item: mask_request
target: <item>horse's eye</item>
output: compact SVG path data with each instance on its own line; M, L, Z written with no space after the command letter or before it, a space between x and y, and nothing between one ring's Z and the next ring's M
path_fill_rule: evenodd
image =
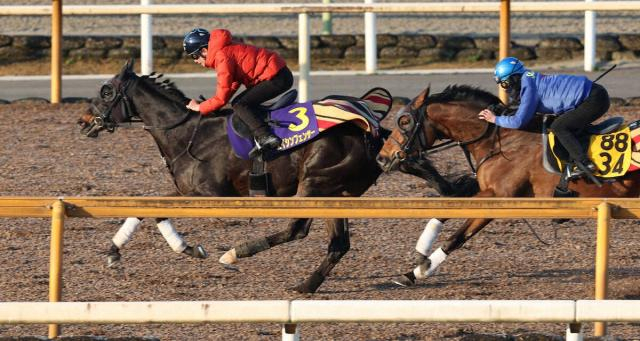
M398 128L404 131L408 131L412 130L413 126L413 119L408 115L404 115L400 117L399 118L397 122Z
M101 87L101 88L99 93L102 100L108 102L112 101L115 97L115 93L113 87L110 85L106 84Z

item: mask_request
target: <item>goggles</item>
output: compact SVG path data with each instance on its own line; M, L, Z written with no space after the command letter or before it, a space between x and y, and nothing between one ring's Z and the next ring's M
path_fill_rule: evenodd
M188 55L194 60L196 60L200 58L201 56L202 58L201 51L202 50L198 50Z
M498 83L502 89L506 89L504 90L511 88L513 84L512 83L510 79L505 79L507 80L499 81Z

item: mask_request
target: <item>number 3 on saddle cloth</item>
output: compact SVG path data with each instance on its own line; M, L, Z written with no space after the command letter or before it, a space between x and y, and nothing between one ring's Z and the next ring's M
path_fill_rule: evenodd
M391 109L392 98L389 92L382 88L374 88L360 98L333 95L318 101L291 104L295 99L295 89L287 93L274 105L267 107L263 107L266 120L271 127L273 133L282 139L282 144L271 155L262 155L265 161L270 160L287 151L310 142L324 131L337 125L347 122L351 122L376 138L379 134L380 123ZM249 154L255 143L247 126L233 113L227 117L227 133L235 154L240 158L246 160L250 159ZM294 95L290 95L292 91Z
M597 125L589 127L583 135L577 137L584 148L588 146L587 152L590 159L594 162L598 169L594 175L599 178L612 178L624 176L628 172L640 170L640 120L624 126L622 117L613 117ZM560 175L565 168L569 153L557 142L553 133L549 131L547 142L543 136L544 156L544 165L546 170ZM547 126L545 121L545 133Z

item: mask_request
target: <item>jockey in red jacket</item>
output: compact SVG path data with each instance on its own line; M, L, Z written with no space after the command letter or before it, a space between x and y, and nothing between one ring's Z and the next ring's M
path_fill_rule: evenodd
M193 58L195 63L207 68L215 69L217 73L217 83L215 95L201 103L191 100L187 107L192 110L198 111L203 115L207 115L220 109L228 102L241 85L245 86L247 90L238 95L233 106L234 112L249 126L256 142L256 148L249 154L255 156L264 148L275 149L281 144L281 140L271 132L266 123L260 119L259 110L259 105L282 94L291 88L293 81L293 77L283 58L273 51L233 41L231 33L227 30L221 29L214 30L210 33L203 29L197 28L185 35L183 46L186 53Z

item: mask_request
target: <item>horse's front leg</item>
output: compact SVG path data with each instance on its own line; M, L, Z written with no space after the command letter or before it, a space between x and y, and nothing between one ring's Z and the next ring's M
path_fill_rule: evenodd
M308 235L313 218L298 218L290 220L287 229L265 237L258 238L236 245L220 257L219 262L223 264L233 264L240 258L249 257L278 245L292 241L305 238Z
M446 246L438 248L427 257L427 252L431 247L442 227L442 222L437 219L432 219L425 228L416 246L416 261L417 265L413 270L393 279L393 282L402 286L410 286L414 285L417 279L423 279L433 275L449 255L455 250L460 248L467 241L494 219L479 218L477 219L470 219L466 220L462 227L457 230L455 234L450 237Z
M344 219L327 219L326 222L327 231L329 235L330 241L328 248L328 252L321 264L311 275L311 276L292 289L301 293L314 293L318 289L330 272L350 248L350 243L348 225L348 221L345 217Z
M170 219L166 218L156 218L157 227L165 239L173 250L178 253L183 253L192 257L203 259L208 257L206 250L199 244L194 247L187 244L179 233L175 229ZM121 255L120 251L122 247L132 239L133 235L138 229L142 223L143 218L129 217L125 221L112 239L111 247L107 253L107 263L108 267L112 267L118 263L121 259Z
M425 278L434 274L438 268L444 261L451 252L459 248L474 235L492 221L492 219L470 219L466 220L462 227L457 230L455 234L450 237L446 246L438 248L427 257L427 253L432 246L441 230L444 222L448 219L441 219L439 220L434 218L429 221L417 242L416 247L416 261L417 265L413 270L391 280L397 284L403 286L411 286L415 284L416 280ZM477 194L476 197L490 197L494 196L494 191L487 190Z
M120 261L121 257L120 250L124 245L130 241L133 235L138 229L142 222L143 218L129 217L125 221L116 233L112 238L111 246L107 254L107 266L111 267L115 265Z
M175 229L170 219L166 218L156 218L157 227L173 251L177 253L182 253L195 258L204 259L208 257L208 254L204 248L199 244L194 247L190 246Z

